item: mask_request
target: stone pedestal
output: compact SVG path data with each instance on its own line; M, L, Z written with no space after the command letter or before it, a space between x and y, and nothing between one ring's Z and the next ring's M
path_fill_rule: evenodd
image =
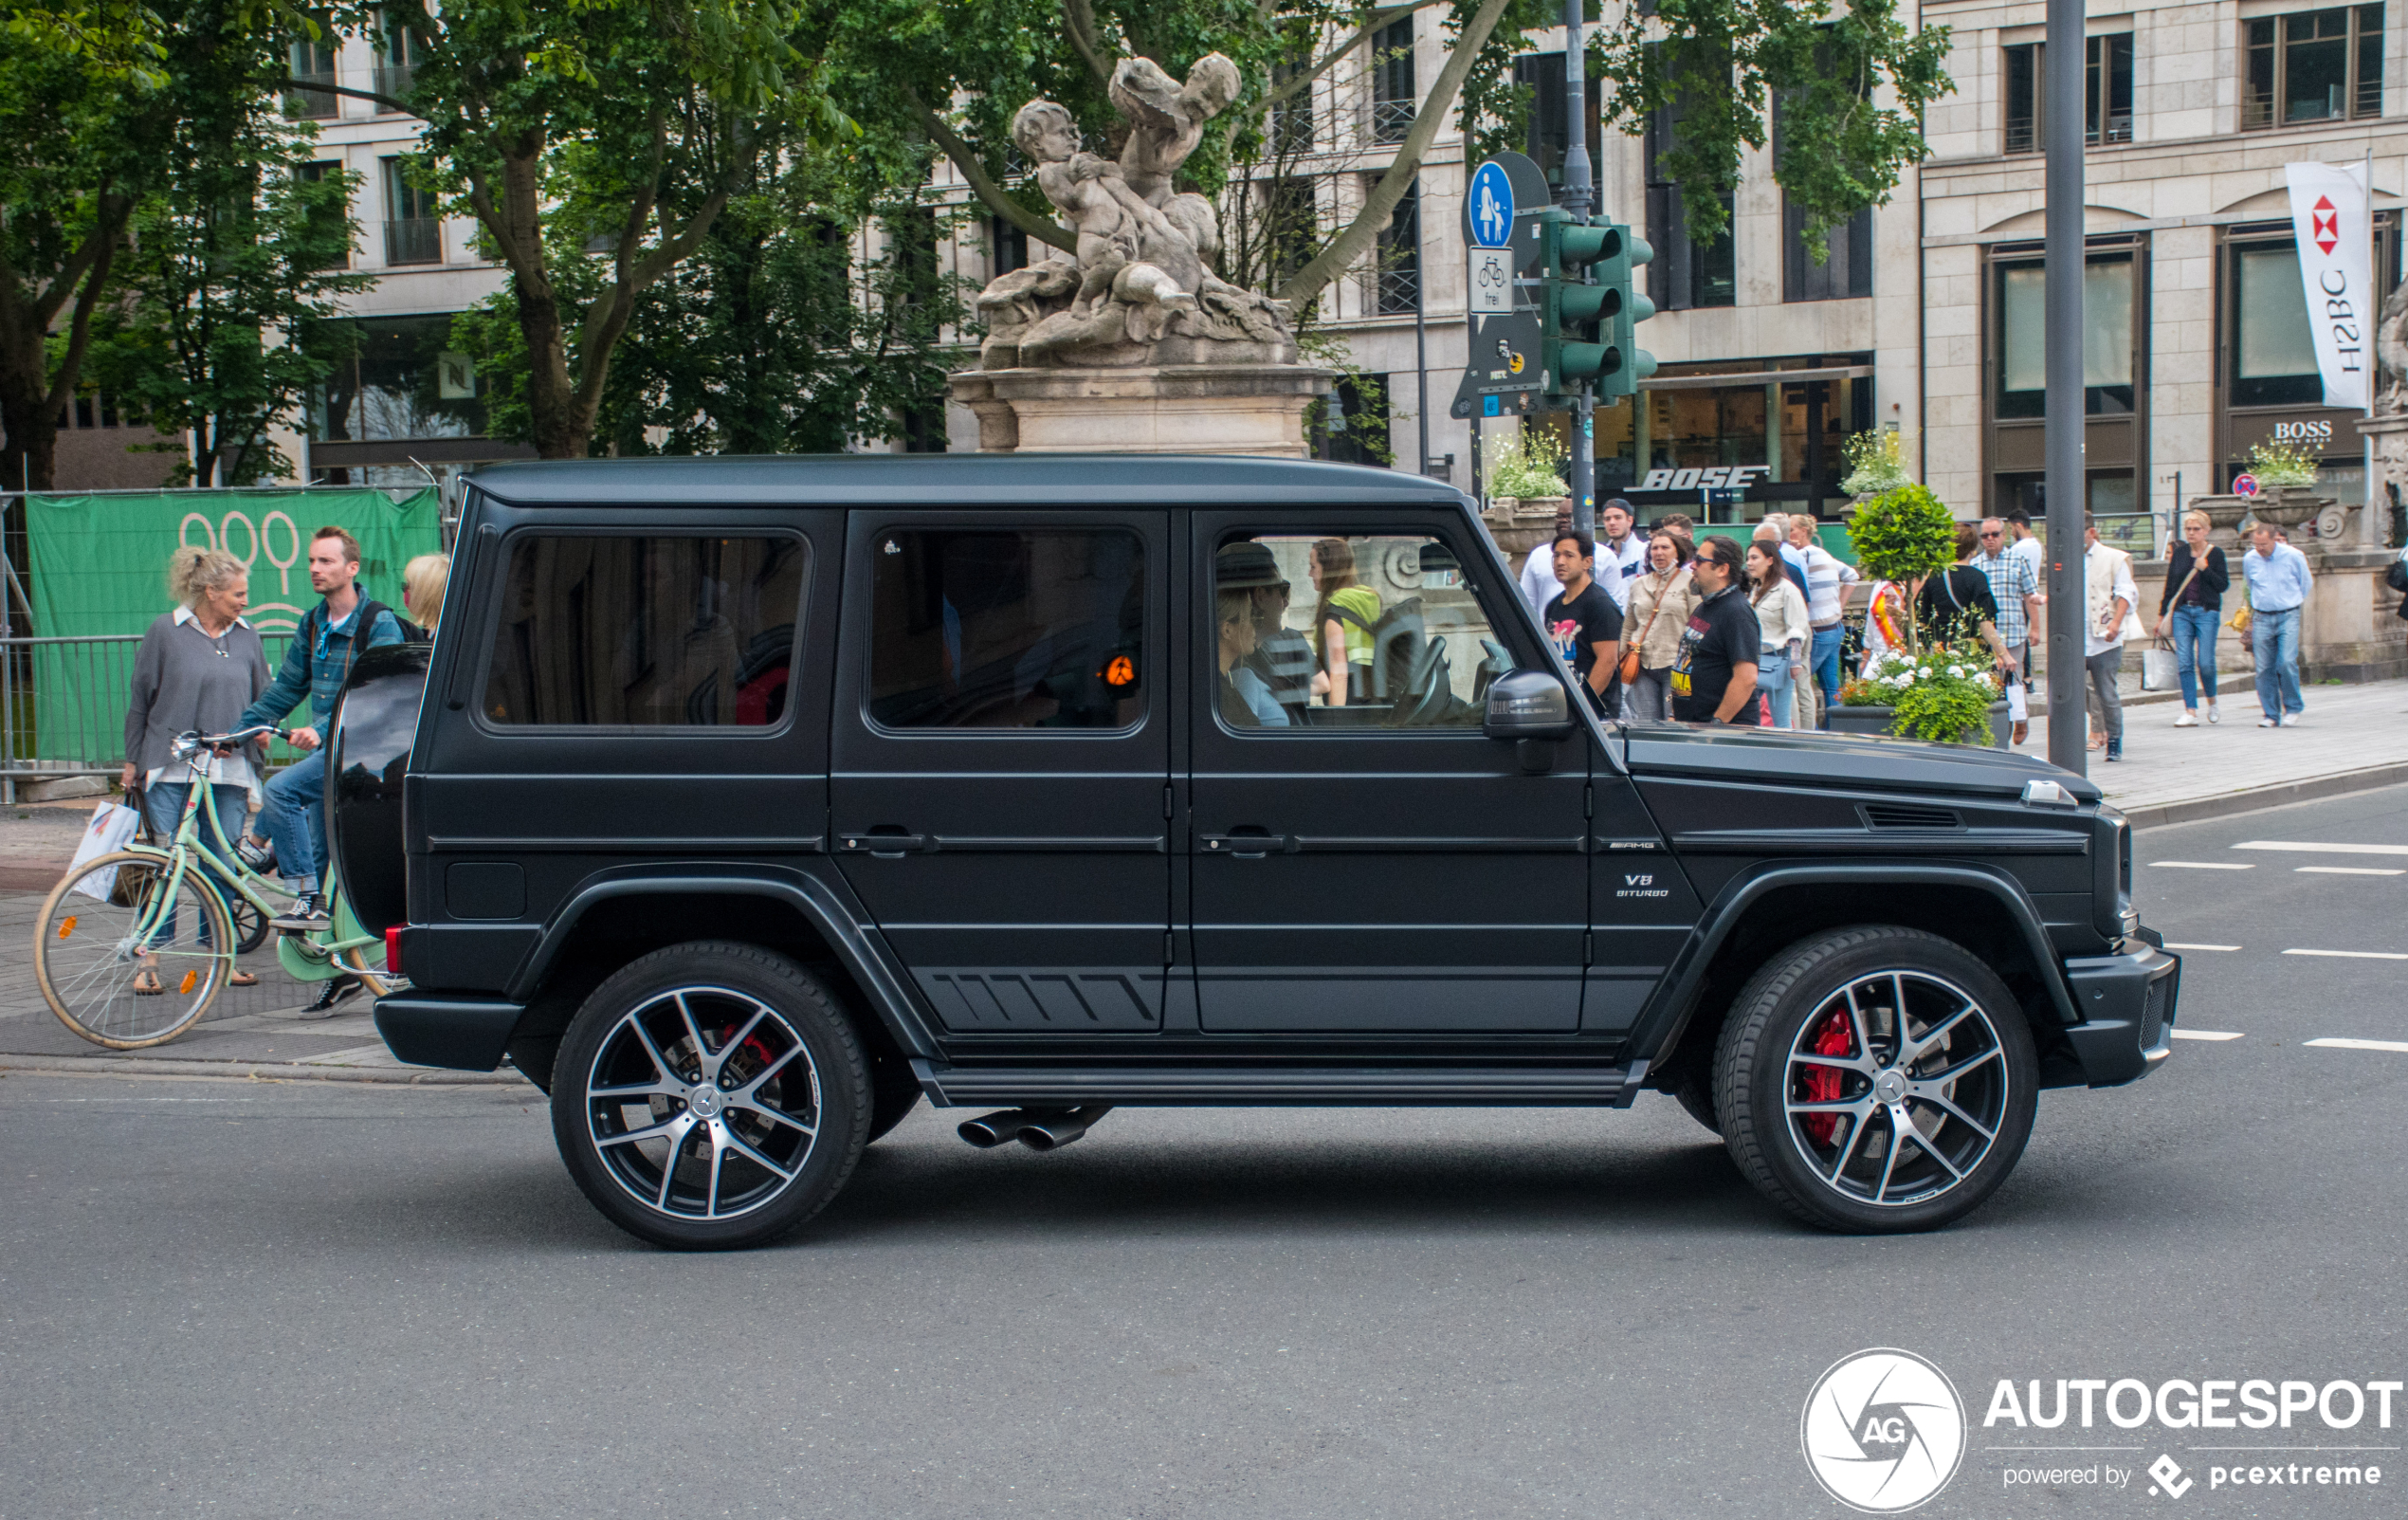
M950 375L949 394L978 418L980 451L1238 454L1298 458L1307 455L1303 414L1313 400L1330 393L1332 371L1299 364L1217 364L1088 368L980 369Z
M1493 541L1507 562L1517 570L1532 548L1551 539L1560 514L1570 509L1569 497L1516 498L1493 498L1482 516Z

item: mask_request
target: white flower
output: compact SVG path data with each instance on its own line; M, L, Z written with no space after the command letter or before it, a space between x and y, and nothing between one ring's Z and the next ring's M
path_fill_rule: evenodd
M1948 669L1949 677L1956 679L1962 679L1966 673L1961 666L1951 666Z

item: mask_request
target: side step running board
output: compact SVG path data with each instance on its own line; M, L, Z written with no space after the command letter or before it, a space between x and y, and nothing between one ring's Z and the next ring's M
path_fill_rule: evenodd
M1644 1066L1391 1067L1387 1068L1139 1065L939 1067L922 1058L911 1062L923 1089L936 1106L998 1106L1076 1108L1094 1105L1232 1107L1271 1106L1628 1106L1639 1091Z

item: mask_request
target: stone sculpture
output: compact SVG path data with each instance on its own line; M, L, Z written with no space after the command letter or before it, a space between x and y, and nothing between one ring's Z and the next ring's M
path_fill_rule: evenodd
M1205 124L1233 101L1241 83L1234 64L1217 52L1198 61L1183 83L1145 58L1124 58L1116 68L1107 94L1130 129L1117 160L1082 150L1077 125L1065 106L1043 99L1029 101L1012 119L1012 139L1034 168L1038 185L1074 235L1076 248L996 278L976 300L989 329L981 349L981 368L1290 363L1297 356L1285 304L1222 281L1212 269L1221 247L1216 212L1207 197L1175 191L1176 174L1199 142Z

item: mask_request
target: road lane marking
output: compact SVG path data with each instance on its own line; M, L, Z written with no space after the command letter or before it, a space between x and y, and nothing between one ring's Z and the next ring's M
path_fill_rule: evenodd
M2178 1029L2172 1032L2173 1038L2180 1039L2221 1042L2238 1039L2245 1036L2240 1033Z
M2163 948L2175 950L2207 952L2232 952L2240 950L2242 946L2235 944L2166 942Z
M2280 952L2285 955L2333 958L2370 959L2392 961L2408 961L2408 953L2376 952L2302 948L2289 948Z
M2253 863L2206 862L2169 860L2148 862L2153 869L2186 869L2218 870L2243 870L2256 868Z
M2236 843L2231 847L2235 850L2387 855L2408 855L2408 845L2390 845L2343 842L2335 843L2262 840Z
M2408 1042L2332 1037L2324 1037L2304 1041L2306 1045L2313 1047L2408 1053Z
M2293 869L2297 873L2323 873L2371 876L2398 876L2408 873L2408 868L2375 868L2323 866L2301 866Z

